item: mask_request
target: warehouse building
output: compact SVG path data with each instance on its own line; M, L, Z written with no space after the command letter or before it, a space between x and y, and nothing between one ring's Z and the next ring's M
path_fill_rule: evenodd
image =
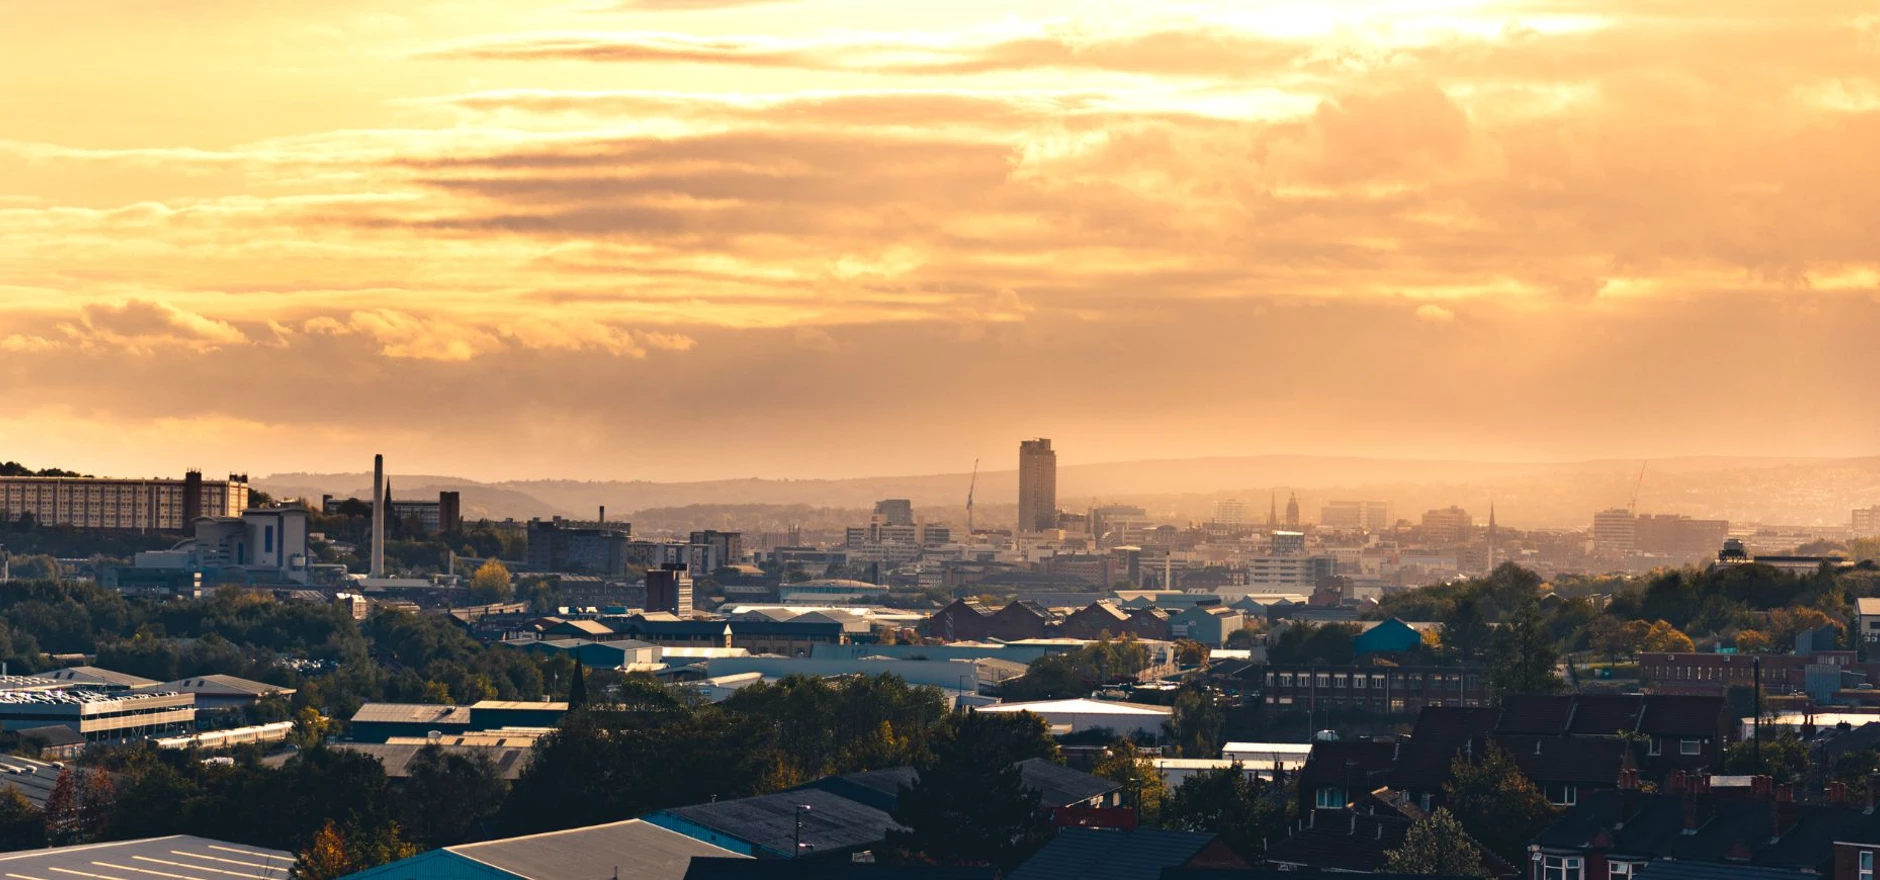
M604 880L683 880L693 857L730 858L737 854L638 819L542 834L448 847L350 875L345 880Z
M157 692L109 693L94 691L61 689L46 691L11 691L0 693L0 730L14 731L57 724L71 728L91 741L138 738L193 729L196 718L195 695Z

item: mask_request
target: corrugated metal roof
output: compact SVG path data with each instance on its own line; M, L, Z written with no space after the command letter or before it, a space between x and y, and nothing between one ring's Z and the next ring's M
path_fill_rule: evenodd
M386 776L395 779L407 778L410 774L409 765L419 751L431 744L407 743L388 744L366 743L334 743L331 747L377 758L383 766ZM505 780L517 780L531 758L534 749L530 745L508 746L473 746L450 744L438 744L447 753L480 755L488 759Z
M163 684L160 689L177 692L224 696L256 696L291 695L295 693L294 689L222 674L214 674L188 678Z
M79 666L48 671L33 676L69 684L94 684L133 688L142 688L155 686L160 683L156 680L92 666Z

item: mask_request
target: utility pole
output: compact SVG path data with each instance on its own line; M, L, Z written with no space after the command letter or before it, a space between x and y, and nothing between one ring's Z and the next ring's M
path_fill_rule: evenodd
M1761 684L1761 672L1760 657L1752 657L1753 675L1754 705L1755 715L1754 719L1753 760L1757 773L1761 774L1764 769L1761 756L1762 703Z
M811 805L798 804L794 813L795 824L794 835L794 846L792 858L800 857L804 846L801 839L803 820L803 814L811 810Z

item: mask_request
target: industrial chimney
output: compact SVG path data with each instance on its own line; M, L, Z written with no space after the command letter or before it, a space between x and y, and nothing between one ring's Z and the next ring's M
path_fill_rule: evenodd
M384 542L387 512L384 495L384 470L382 453L374 457L374 474L372 502L373 519L372 520L370 577L375 579L384 578Z

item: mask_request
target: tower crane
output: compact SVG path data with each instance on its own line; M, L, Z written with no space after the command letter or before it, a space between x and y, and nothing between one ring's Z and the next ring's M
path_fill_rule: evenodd
M1641 462L1641 468L1632 494L1628 506L1628 512L1636 516L1636 504L1638 496L1647 467L1649 461Z

